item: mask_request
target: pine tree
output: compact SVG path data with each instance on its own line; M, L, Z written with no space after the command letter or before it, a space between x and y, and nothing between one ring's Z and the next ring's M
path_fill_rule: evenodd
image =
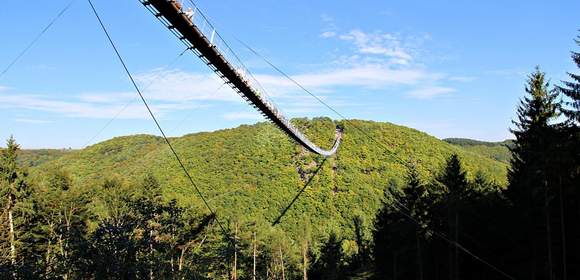
M378 279L424 279L425 272L424 263L426 242L429 220L427 191L425 185L421 182L419 173L415 164L409 164L407 168L406 183L402 193L394 189L387 189L385 196L392 198L385 201L376 218L373 236L374 246L373 254L375 262L375 274Z
M26 259L24 254L20 253L25 249L26 245L23 241L26 232L23 228L26 224L26 219L31 211L30 201L31 189L26 181L27 173L20 169L17 163L17 159L20 148L12 136L7 141L7 148L0 150L0 198L2 202L2 218L7 228L7 240L0 240L4 243L5 241L8 245L1 248L9 247L8 252L2 252L2 257L7 256L9 263L9 270L14 278L17 274L17 269L22 268Z
M563 86L557 86L558 90L567 97L570 99L564 103L570 107L562 108L563 114L567 117L570 122L575 124L576 126L580 125L580 73L576 74L572 73L568 73L570 80L568 81L563 81ZM576 52L572 52L571 57L575 64L580 68L580 53ZM580 47L580 37L579 35L575 41Z
M327 279L332 280L345 279L346 277L342 270L342 258L341 241L335 233L331 233L327 240L323 244L321 249L320 256L313 264L310 272L309 279Z
M468 183L466 173L461 166L461 162L457 154L452 154L447 161L442 174L437 178L438 183L445 187L446 191L443 196L441 209L446 212L447 232L453 241L461 244L459 236L460 228L461 224L460 219L461 210L464 206L463 204L469 197ZM459 248L453 244L449 244L449 279L460 279L460 261Z
M580 225L576 222L580 217L580 212L576 210L580 208L580 194L579 190L580 182L580 142L580 73L568 73L569 81L562 81L562 85L557 86L558 91L566 98L563 105L562 112L567 118L567 125L559 127L559 153L554 157L557 159L559 175L557 179L557 197L554 204L557 204L557 213L559 225L555 225L560 232L560 246L562 249L560 256L562 264L562 279L572 279L580 277L580 269L575 265L568 265L580 262L580 253L574 249L580 247ZM580 53L572 51L571 58L580 70ZM580 47L580 35L575 41Z
M530 75L525 89L527 94L521 101L517 111L517 116L518 120L513 122L516 128L509 130L515 135L516 139L511 149L513 156L511 163L511 167L508 173L508 178L510 185L507 194L514 200L518 200L522 203L531 203L533 196L538 196L538 191L534 188L542 189L537 182L543 182L545 178L545 170L546 164L545 159L549 156L546 152L546 147L549 147L549 142L552 137L554 130L550 123L558 116L558 105L556 102L557 95L554 91L549 89L549 85L545 78L545 74L536 67L536 71Z
M538 276L542 278L549 278L553 273L550 218L549 204L553 194L549 187L554 168L550 169L550 161L554 156L555 139L556 132L553 122L558 116L559 105L556 101L557 95L556 90L551 90L543 72L537 69L529 76L525 90L527 94L521 101L517 113L517 121L514 121L515 129L510 129L516 138L514 145L511 149L513 156L508 174L509 187L506 194L521 214L521 228L528 232L529 238L522 238L522 251L518 253L532 256L530 263L522 262L517 270L528 272L520 277L531 278Z
M408 167L407 176L407 186L404 190L405 195L404 202L411 216L419 223L416 228L414 236L415 236L415 244L417 275L416 280L424 280L424 267L423 263L424 253L423 244L426 237L428 226L428 217L426 201L425 197L427 194L425 186L421 181L419 171L414 163Z

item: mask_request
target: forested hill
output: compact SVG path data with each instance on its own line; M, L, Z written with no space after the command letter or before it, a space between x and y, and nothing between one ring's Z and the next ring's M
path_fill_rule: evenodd
M45 162L54 160L59 158L67 153L75 151L71 149L29 149L27 150L20 150L18 156L18 163L23 166L31 167L39 165L45 163Z
M327 160L311 184L282 219L281 227L291 233L296 234L296 225L305 213L320 232L328 232L334 228L348 233L354 215L361 215L371 221L380 205L385 187L395 184L402 185L406 169L398 160L416 162L425 179L441 168L451 153L459 154L470 177L480 171L501 184L506 182L506 165L450 144L416 130L387 123L353 120L353 124L364 130L378 142L381 146L361 133L350 124L345 124L344 140L337 155ZM238 217L273 222L301 188L323 159L303 150L272 125L266 122L207 133L197 133L170 139L174 145L197 184L221 216L228 218ZM201 212L206 211L161 138L147 135L135 135L115 138L80 150L69 152L54 160L48 161L31 169L33 176L55 168L64 170L72 176L74 182L88 191L99 191L106 180L114 180L129 185L148 174L155 176L161 182L165 199L177 199L178 203L185 206L193 206ZM319 118L314 120L298 119L293 121L315 142L324 147L332 145L335 123L329 119Z
M506 140L499 142L488 142L469 139L463 138L447 138L442 141L455 145L459 146L467 150L508 164L512 157L511 152L508 148L513 144L513 140Z

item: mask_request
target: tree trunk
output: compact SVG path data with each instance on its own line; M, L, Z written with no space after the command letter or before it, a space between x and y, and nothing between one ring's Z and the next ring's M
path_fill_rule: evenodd
M183 248L181 251L180 257L178 263L178 271L181 272L183 268L184 257L185 255L186 248Z
M562 256L563 276L562 280L567 280L567 265L566 244L566 239L564 209L562 181L562 177L559 177L559 183L560 191L559 195L560 201L560 218L561 230L562 252Z
M305 240L302 250L303 258L303 280L308 280L307 274L308 260L308 255L307 257L308 250L308 240Z
M253 270L253 280L256 280L256 259L257 251L256 236L256 232L254 232L253 235Z
M149 279L152 280L153 280L154 276L153 278L153 230L150 230L149 235Z
M232 278L233 280L237 280L237 238L238 226L236 223L235 227L234 240L234 258L232 274Z
M545 208L546 230L546 235L548 250L548 271L549 275L548 279L552 280L553 278L553 270L552 249L551 230L550 219L550 215L549 206L548 195L547 182L545 181Z
M423 280L423 273L422 256L421 252L420 239L419 232L417 232L416 235L417 254L418 268L419 266L418 275L418 280Z
M282 273L282 280L285 280L285 272L284 261L282 252L282 248L280 245L279 250L280 258Z
M537 277L536 264L537 266L537 254L538 256L537 250L536 241L535 243L537 237L536 236L536 232L534 231L532 231L531 243L532 247L532 260L530 268L531 268L531 275L530 279L533 280L535 280ZM533 229L534 229L533 225L532 228Z
M460 279L459 274L460 274L459 259L459 250L457 245L459 242L458 238L459 236L459 216L456 208L455 215L455 232L454 230L455 240L454 240L456 243L454 247L455 247L454 257L455 257L454 264L455 274L455 278L453 279Z
M48 241L46 257L46 265L45 272L47 276L50 273L51 269L50 256L51 258L51 248L52 244L50 238L49 236ZM53 227L51 226L50 226L51 228Z
M16 256L15 235L14 231L13 212L11 208L12 208L10 205L10 210L8 210L9 230L10 250L10 255L11 263L13 267L13 269L16 264Z
M17 255L15 241L14 221L13 220L12 201L10 197L9 199L8 213L9 225L9 229L10 251L10 256L12 273L12 277L13 279L17 279L16 270L16 259Z
M449 278L450 280L454 280L455 273L454 272L454 258L453 254L455 251L456 246L455 245L450 243L449 245L448 260L448 268ZM448 231L450 236L453 236L453 239L455 239L455 235L453 230L453 226L454 224L452 220L453 218L453 205L451 205L448 210ZM452 240L455 241L456 243L456 240Z
M397 256L398 256L396 252L393 252L393 280L396 280L397 278Z
M70 266L68 258L68 239L64 240L63 241L63 245L62 243L63 249L63 254L66 264L66 271L63 276L63 280L68 280ZM72 216L74 213L73 207L71 205L70 212L67 216L65 211L66 236L66 238L69 238L70 236L71 222Z

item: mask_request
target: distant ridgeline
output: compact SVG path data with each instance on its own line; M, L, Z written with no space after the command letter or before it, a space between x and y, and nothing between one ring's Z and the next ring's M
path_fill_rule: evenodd
M510 148L513 144L513 140L505 140L501 142L488 142L469 139L463 138L447 138L442 141L455 145L459 146L465 149L470 151L493 159L501 162L508 163L512 157L511 153Z
M71 149L30 149L28 150L20 150L18 157L18 163L21 165L31 167L37 166L46 162L51 161L57 159L66 154L75 151Z

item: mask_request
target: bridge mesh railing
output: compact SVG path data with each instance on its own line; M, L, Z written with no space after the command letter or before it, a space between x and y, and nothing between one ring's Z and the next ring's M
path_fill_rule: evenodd
M296 129L278 108L280 107L268 96L267 92L244 64L236 53L235 53L209 20L194 3L191 3L193 12L193 15L191 19L193 26L197 28L216 49L245 82L250 85L258 97L276 116L279 119L297 136L307 143L311 142L297 129Z
M291 124L276 104L268 95L266 91L224 39L209 20L194 3L190 0L191 8L193 13L190 19L192 27L196 28L217 51L229 65L239 76L250 87L254 93L268 108L295 136L299 138L319 154L327 154L308 139L304 134ZM191 49L195 49L177 30L170 28L171 32L173 33ZM162 23L169 27L171 24L164 19L159 17L158 18ZM149 5L145 5L154 15L158 14ZM238 89L236 90L244 99L248 100L246 96ZM181 12L185 14L189 7L184 7ZM200 56L206 63L210 64L204 57ZM146 0L139 0L144 4L148 1Z

